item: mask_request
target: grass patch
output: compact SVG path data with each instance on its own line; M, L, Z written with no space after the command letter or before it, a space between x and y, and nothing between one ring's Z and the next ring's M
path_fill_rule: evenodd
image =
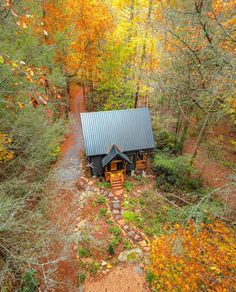
M134 224L135 225L136 225L141 228L143 228L144 220L141 215L139 215L135 213L132 211L127 210L123 212L123 218L127 221Z
M117 226L113 226L108 229L110 233L114 235L115 236L119 236L121 233L121 231L119 227Z
M92 262L91 264L90 262L88 269L90 273L91 274L95 275L99 270L100 268L100 264L96 262Z
M107 214L107 209L105 208L101 208L99 211L99 217L101 218L106 216Z
M109 189L110 187L110 183L108 182L99 182L101 181L97 182L97 186L100 188L104 188Z
M96 203L97 201L97 203L102 205L106 203L106 198L105 197L101 195L101 196L98 197Z
M125 240L123 244L123 247L128 250L132 248L132 245L130 241L126 240Z
M125 181L124 188L129 192L131 192L133 188L133 183L128 181Z
M85 282L86 278L86 274L82 272L78 272L77 277L78 286L79 285L81 285Z
M91 254L89 250L85 248L79 246L77 250L80 257L89 257Z

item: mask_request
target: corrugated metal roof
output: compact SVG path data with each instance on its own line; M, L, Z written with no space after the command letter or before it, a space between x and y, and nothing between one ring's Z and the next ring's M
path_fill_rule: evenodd
M150 117L148 108L140 108L136 109L119 110L109 111L92 112L84 113L80 113L86 153L87 156L91 156L107 154L113 144L120 146L124 152L128 151L154 148L154 142Z

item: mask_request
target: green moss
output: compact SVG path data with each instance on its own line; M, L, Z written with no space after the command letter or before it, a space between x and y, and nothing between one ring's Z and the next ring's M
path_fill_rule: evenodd
M134 252L130 254L127 256L127 259L131 261L135 261L137 258L137 254Z

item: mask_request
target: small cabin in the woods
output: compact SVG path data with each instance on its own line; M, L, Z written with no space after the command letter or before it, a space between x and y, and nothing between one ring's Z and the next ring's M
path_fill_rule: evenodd
M147 164L148 154L150 150L154 148L154 142L150 116L148 108L140 108L134 109L95 112L80 113L86 154L91 168L91 174L97 176L104 176L106 180L110 182L113 188L120 187L124 182L125 174L134 171L146 170Z

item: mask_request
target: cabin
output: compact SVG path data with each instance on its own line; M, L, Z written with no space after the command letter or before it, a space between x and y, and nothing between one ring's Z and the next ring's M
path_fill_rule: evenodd
M147 108L139 108L135 109L107 111L81 113L80 115L86 155L90 166L92 176L96 176L105 177L105 181L110 182L112 189L118 189L122 187L125 179L125 175L135 171L143 171L147 168L148 156L149 152L154 148L154 142L150 116L149 109Z

